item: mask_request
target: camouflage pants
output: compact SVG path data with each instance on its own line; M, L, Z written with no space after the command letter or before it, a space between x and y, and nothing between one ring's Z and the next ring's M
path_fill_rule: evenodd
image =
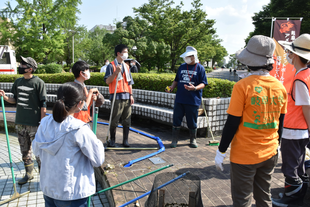
M18 125L16 125L16 127L18 135L18 140L20 145L20 149L22 154L22 159L25 165L28 165L32 163L32 150L31 145L37 131L38 127L36 126ZM36 157L37 162L39 166L41 165L39 157Z

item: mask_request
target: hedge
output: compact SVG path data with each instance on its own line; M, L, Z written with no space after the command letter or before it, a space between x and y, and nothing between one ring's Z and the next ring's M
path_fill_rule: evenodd
M166 87L171 85L175 77L175 74L153 74L137 73L133 73L132 76L134 80L133 88L138 89L156 91L164 92ZM232 89L235 82L231 81L213 78L208 78L208 84L203 91L203 98L226 97L230 97L231 95ZM74 77L72 73L60 73L56 74L34 74L39 77L46 83L62 83L74 81ZM104 81L104 73L91 73L91 79L84 82L87 85L108 86ZM21 75L0 75L0 82L14 82L18 78L23 76ZM178 90L174 90L174 94L175 92Z

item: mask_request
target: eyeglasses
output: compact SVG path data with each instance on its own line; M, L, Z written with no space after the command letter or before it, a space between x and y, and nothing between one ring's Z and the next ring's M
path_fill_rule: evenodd
M289 51L291 50L285 49L285 52L288 54L293 54L293 52Z

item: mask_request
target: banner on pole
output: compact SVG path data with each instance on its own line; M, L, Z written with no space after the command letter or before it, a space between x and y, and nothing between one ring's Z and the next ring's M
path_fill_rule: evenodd
M295 71L295 69L293 65L289 64L287 60L286 59L286 54L283 48L278 42L279 41L284 41L291 42L295 40L300 34L300 30L301 22L300 20L276 20L274 26L274 39L276 43L276 48L274 54L275 62L273 66L274 69L270 72L270 74L278 79L285 87L288 92L289 90L294 77Z

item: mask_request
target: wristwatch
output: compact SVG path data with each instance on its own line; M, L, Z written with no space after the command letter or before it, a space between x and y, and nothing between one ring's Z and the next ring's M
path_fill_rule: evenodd
M197 89L197 87L194 87L194 91L198 90Z

